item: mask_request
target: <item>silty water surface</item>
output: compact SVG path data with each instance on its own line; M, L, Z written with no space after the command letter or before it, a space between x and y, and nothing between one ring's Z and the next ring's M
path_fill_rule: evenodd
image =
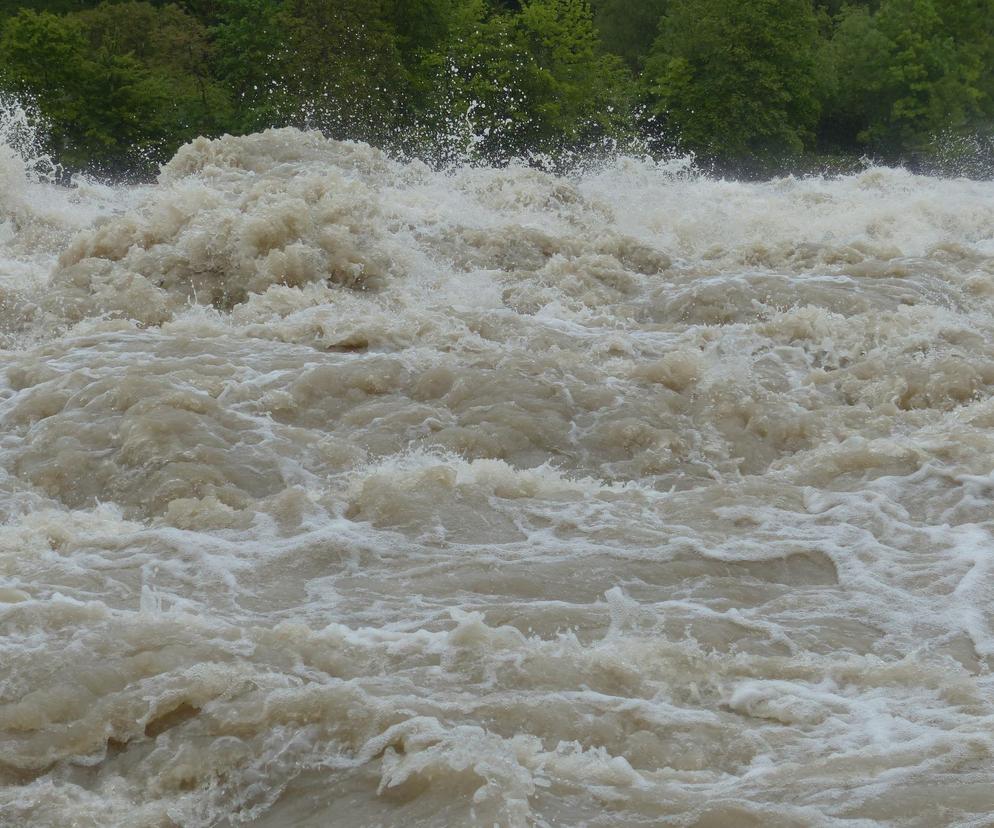
M12 150L0 155L0 821L8 826L749 826L990 825L994 808L994 585L994 185L877 168L850 177L745 183L713 180L681 166L626 159L565 178L522 167L436 170L314 134L285 130L187 145L148 188L45 184Z

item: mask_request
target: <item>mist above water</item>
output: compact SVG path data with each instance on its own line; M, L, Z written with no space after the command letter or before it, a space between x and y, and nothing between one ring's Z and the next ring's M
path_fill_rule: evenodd
M686 165L623 157L565 177L522 166L435 169L313 133L281 130L186 145L148 187L56 186L14 149L0 145L0 657L0 824L42 826L703 825L985 825L993 808L991 494L994 484L994 184L875 167L851 176L744 183L702 176Z

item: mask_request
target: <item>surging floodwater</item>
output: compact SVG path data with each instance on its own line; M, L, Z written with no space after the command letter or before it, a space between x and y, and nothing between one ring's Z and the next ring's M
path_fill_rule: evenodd
M994 185L875 168L851 177L735 184L629 158L565 179L522 167L447 171L393 161L370 147L287 130L186 145L149 188L46 185L13 153L0 149L0 818L4 826L717 826L990 826L994 808L994 585Z

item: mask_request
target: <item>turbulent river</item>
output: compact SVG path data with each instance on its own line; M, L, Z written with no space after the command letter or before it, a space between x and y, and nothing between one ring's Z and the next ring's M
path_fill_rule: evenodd
M282 130L186 145L149 187L49 184L9 148L0 151L0 825L20 827L371 826L991 826L994 797L994 184L916 176L902 169L872 168L852 176L748 183L714 180L683 165L624 158L562 178L523 166L437 171L313 133Z

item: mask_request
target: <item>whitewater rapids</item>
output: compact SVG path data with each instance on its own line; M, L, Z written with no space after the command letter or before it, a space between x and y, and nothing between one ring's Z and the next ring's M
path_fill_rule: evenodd
M465 826L991 826L994 800L994 183L918 177L901 169L872 168L854 176L741 183L709 179L683 164L622 159L562 178L522 166L437 171L313 133L281 130L186 145L149 187L55 186L9 147L0 154L0 825L90 828Z

